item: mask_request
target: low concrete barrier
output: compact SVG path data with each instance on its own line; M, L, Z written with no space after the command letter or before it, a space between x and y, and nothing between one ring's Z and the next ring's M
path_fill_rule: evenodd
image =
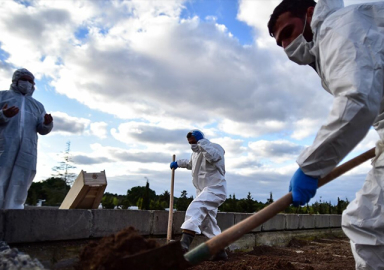
M126 227L133 226L143 235L147 235L159 237L163 236L167 234L168 219L168 212L156 210L152 211L128 210L108 210L104 209L92 210L62 210L42 207L38 209L12 210L0 210L0 240L4 240L8 243L21 243L98 238L115 233ZM311 230L334 228L341 228L341 215L308 215L286 214L279 214L253 230L253 233L265 232ZM252 215L244 213L227 213L219 212L217 218L219 227L224 230ZM182 233L180 227L184 220L185 212L175 212L173 216L173 234L178 235Z

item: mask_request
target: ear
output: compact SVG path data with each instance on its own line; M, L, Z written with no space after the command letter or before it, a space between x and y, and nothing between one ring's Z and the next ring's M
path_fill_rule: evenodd
M311 23L314 11L314 8L316 7L309 7L307 10L306 14L307 18L307 22L310 26L310 22Z

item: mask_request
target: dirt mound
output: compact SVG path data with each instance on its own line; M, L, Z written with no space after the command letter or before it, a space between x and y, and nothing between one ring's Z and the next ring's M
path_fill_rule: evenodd
M83 249L80 255L79 262L74 268L78 270L88 270L115 269L115 262L119 259L131 255L139 253L159 247L159 245L155 240L145 239L139 234L139 232L132 227L129 227L117 233L103 238L97 242L92 242Z

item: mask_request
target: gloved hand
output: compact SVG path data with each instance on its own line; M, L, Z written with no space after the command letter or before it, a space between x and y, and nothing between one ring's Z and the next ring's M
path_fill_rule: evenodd
M170 163L170 167L171 169L175 169L175 171L178 167L178 165L176 161Z
M293 204L295 206L304 205L309 202L311 198L315 196L318 185L318 179L305 175L301 169L299 168L295 173L291 179L289 187L289 191L291 192L292 190Z
M197 142L202 139L203 139L203 135L200 131L196 130L192 132L192 136L194 136L194 138L195 138Z

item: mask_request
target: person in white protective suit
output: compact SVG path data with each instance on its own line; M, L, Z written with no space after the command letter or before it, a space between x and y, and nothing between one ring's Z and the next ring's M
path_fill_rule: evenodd
M192 170L193 184L196 189L196 198L190 204L186 212L185 220L181 227L182 231L181 244L184 252L187 252L192 241L196 233L199 234L201 233L210 238L222 233L217 223L216 217L219 206L225 201L227 196L225 174L225 162L224 157L225 151L220 145L211 142L205 138L203 133L199 130L192 130L187 134L187 138L193 152L190 159L180 159L170 164L171 169L184 168ZM214 260L227 260L227 255L224 249L210 259Z
M383 97L384 85L384 2L366 3L344 7L343 0L320 0L316 3L312 0L284 0L275 9L268 24L269 31L279 46L283 47L289 59L301 65L311 65L320 76L324 89L334 96L332 108L326 123L319 130L313 144L302 152L297 160L299 168L292 177L290 184L294 205L304 205L315 195L318 179L328 174L365 136L373 124L381 139L376 146L376 158L372 161L373 166L361 190L357 192L356 197L342 214L342 228L351 241L352 250L356 263L356 269L384 269L384 153L384 101Z
M46 135L52 130L53 124L53 120L51 115L46 113L43 105L32 97L34 90L34 75L26 69L22 68L14 72L10 89L5 91L0 91L0 132L0 209L24 209L24 204L26 200L29 188L33 180L36 173L38 133L42 135Z

